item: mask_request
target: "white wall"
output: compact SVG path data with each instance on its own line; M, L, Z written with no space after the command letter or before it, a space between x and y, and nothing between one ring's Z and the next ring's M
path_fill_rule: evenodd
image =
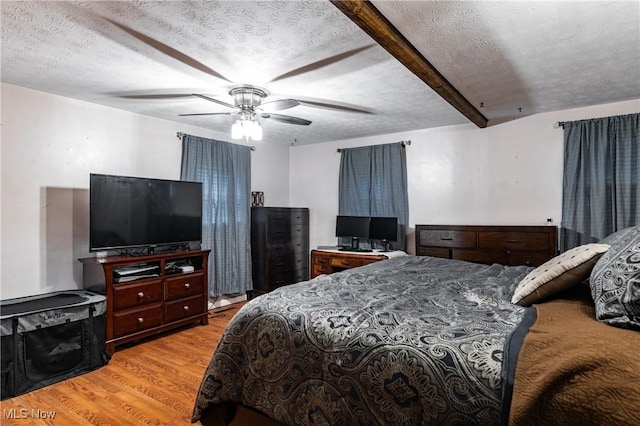
M88 256L88 197L89 173L102 173L170 179L179 179L182 146L176 136L177 131L227 141L229 136L204 129L158 119L2 83L2 99L0 208L1 224L0 298L4 299L82 287L82 270L78 258ZM252 156L252 190L264 191L267 205L289 205L288 145L277 145L258 142Z
M406 148L407 157L409 204L410 209L408 251L414 253L414 224L543 225L550 216L558 226L561 218L563 151L563 129L553 127L557 121L568 121L640 112L640 100L630 101L540 114L481 129L469 124L313 145L291 147L290 159L290 198L292 205L306 206L310 208L310 231L311 247L335 244L335 219L338 209L338 178L340 158L336 148L351 147L411 140L411 145Z

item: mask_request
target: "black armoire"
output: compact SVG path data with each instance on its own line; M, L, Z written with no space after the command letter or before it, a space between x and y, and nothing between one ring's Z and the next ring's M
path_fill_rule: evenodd
M251 207L251 242L253 291L249 293L249 298L268 292L285 285L307 280L309 276L309 208L258 207Z

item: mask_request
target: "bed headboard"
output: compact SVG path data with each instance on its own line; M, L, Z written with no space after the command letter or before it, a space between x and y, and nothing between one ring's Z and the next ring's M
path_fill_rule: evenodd
M557 228L553 226L490 226L468 225L416 225L416 255L449 258L487 264L521 265L538 266L557 255Z

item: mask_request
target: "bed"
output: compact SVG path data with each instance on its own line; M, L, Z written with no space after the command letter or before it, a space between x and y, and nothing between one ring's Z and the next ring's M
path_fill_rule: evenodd
M608 257L611 244L587 249L586 260L572 253L535 269L525 266L482 265L463 261L422 256L399 257L277 289L247 303L230 322L204 374L194 406L192 422L227 424L233 417L236 407L246 407L284 425L419 425L576 424L581 419L594 424L593 419L615 419L615 424L637 424L635 412L640 403L640 333L632 326L613 326L598 318L600 307L594 300L592 288L581 283L596 271L609 277L599 281L603 289L610 285L610 269L621 269ZM636 238L640 257L640 229L631 239ZM638 270L631 268L627 275L638 278ZM513 303L524 287L526 296Z

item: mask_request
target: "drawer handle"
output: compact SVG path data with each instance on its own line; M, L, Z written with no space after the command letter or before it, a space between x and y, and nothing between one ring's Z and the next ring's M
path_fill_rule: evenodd
M140 292L136 295L140 298L143 298L144 297L144 293L142 292Z
M185 289L189 289L190 287L190 283L185 283L184 285Z
M138 322L138 323L142 324L144 322L144 318L140 317L139 316L137 320Z
M517 243L522 242L518 239L509 239L511 240L506 240L506 242L511 243Z
M185 312L188 312L189 310L189 306L184 306L183 308Z
M441 237L440 239L444 241L452 241L453 239L454 238L449 238Z

